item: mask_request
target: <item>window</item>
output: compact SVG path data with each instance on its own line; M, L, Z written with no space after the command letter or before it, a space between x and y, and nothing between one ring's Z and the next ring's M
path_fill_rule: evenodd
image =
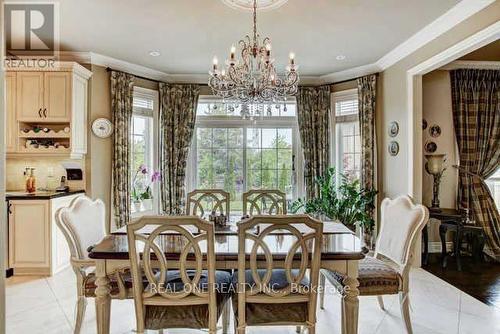
M151 177L154 170L157 170L157 158L156 124L158 106L158 96L156 91L135 87L133 99L133 113L131 127L131 149L130 153L131 169L131 191L135 189L137 193L144 192L151 183ZM153 202L153 207L151 208L144 204L139 207L132 206L132 213L136 215L140 213L152 213L156 212L158 195L158 188L156 184L152 184ZM146 166L147 174L142 173L139 170L141 166Z
M495 174L488 179L486 181L486 185L487 184L490 190L496 205L498 211L500 208L500 169L498 169Z
M242 193L251 189L279 189L286 193L289 202L301 195L302 175L302 168L293 168L302 164L302 158L298 159L299 141L295 102L275 105L258 105L246 106L231 104L224 104L217 100L211 100L207 97L200 97L197 113L196 130L190 155L190 162L188 170L189 190L200 188L219 188L228 191L231 195L231 211L236 212L242 212ZM253 108L261 115L253 119L249 117L241 117L245 112L246 108Z
M338 177L343 174L352 179L360 179L361 151L360 134L358 116L358 100L357 89L353 89L344 91L333 93L332 103L333 107L333 111L330 119L332 132L331 141L331 164L336 167Z

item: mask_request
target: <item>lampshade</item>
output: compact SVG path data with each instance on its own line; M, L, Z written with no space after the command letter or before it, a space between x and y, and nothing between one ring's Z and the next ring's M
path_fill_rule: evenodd
M434 154L430 155L424 155L427 160L427 170L430 174L435 175L436 175L442 172L443 170L444 159L446 155L444 154Z

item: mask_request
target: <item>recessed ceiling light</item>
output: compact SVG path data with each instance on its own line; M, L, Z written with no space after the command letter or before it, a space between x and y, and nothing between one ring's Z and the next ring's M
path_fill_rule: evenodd
M158 51L151 51L150 50L149 55L153 57L157 57L161 55L162 54Z
M346 56L342 55L338 55L337 57L336 55L336 60L340 60L338 61L342 60L345 60L346 58Z

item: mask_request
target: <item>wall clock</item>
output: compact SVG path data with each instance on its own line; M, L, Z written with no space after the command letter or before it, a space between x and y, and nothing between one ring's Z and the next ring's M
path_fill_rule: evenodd
M113 126L111 122L108 119L104 118L97 118L92 124L92 130L95 135L100 138L106 138L110 137L113 131Z

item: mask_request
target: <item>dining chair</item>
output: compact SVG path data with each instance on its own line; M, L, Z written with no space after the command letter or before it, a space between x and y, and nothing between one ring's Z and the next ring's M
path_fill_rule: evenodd
M412 330L409 308L409 274L417 236L423 229L429 218L428 209L422 205L415 205L409 196L401 196L394 199L385 198L381 204L381 219L380 228L373 256L368 256L359 262L358 272L359 292L361 296L376 296L380 307L385 310L382 295L399 294L400 308L407 332L411 334ZM325 270L320 271L320 305L323 310L326 278L339 292L343 290L345 276L337 272ZM342 304L342 314L344 309Z
M204 217L206 213L210 213L214 211L219 214L223 214L228 216L230 212L230 193L227 192L221 189L197 189L188 193L187 198L186 211L187 215L192 215L202 217Z
M270 215L287 214L287 209L286 194L280 190L268 189L255 189L243 193L243 216L250 215L248 216L268 214Z
M317 293L319 275L323 226L321 222L306 215L254 216L238 224L238 271L233 276L233 285L236 286L237 297L233 299L237 334L246 333L246 326L305 326L310 334L315 334ZM271 249L276 250L279 244L283 249L279 252L284 254L279 258L273 258ZM262 258L266 260L266 268L259 268L256 261ZM294 239L284 242L284 232ZM309 277L305 276L309 267Z
M105 207L103 202L98 199L94 201L86 196L81 196L74 199L71 203L69 207L60 208L55 215L56 223L58 227L62 232L68 244L71 258L70 261L72 268L76 275L77 287L76 317L74 328L74 334L80 333L81 328L85 313L87 302L87 298L95 298L96 282L96 277L94 272L95 266L95 261L89 258L88 254L91 247L99 242L108 234L105 221ZM124 269L118 271L110 277L111 291L111 298L116 299L125 299L131 297L132 280L129 271Z
M215 257L214 224L195 216L151 216L141 218L137 221L127 225L127 231L133 286L137 327L137 333L143 333L146 329L159 330L174 328L208 329L209 334L215 334L217 329L217 321L230 297L231 273L215 270ZM166 255L169 249L180 254L180 258L171 258ZM154 228L148 236L140 232L145 228ZM144 274L149 284L143 285L141 278ZM227 319L223 319L223 323L227 324Z

